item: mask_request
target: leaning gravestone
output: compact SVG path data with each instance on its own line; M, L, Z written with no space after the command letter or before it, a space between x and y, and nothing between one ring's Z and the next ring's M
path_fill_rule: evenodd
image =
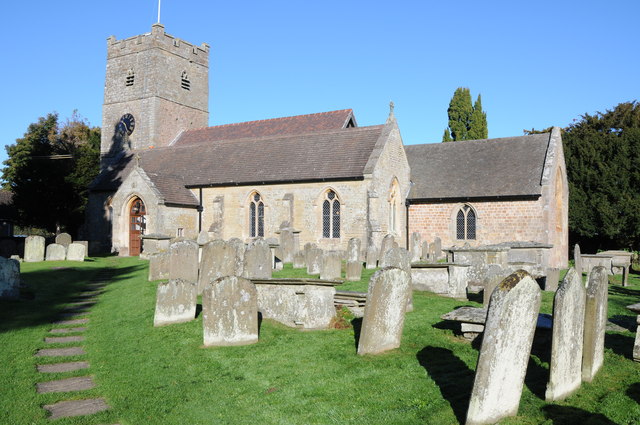
M201 295L207 283L211 282L221 277L230 276L235 276L235 249L223 240L215 240L203 245L202 254L198 279L198 294Z
M305 259L305 255L304 251L299 251L294 254L293 263L293 268L300 269L305 268L306 266Z
M86 252L86 248L85 245L78 243L70 243L67 249L67 261L84 261Z
M362 263L359 261L348 261L346 264L346 274L345 279L348 281L360 281L362 276Z
M312 275L320 274L322 270L323 264L322 266L323 258L323 253L322 249L318 248L311 248L308 253L307 258L307 274Z
M37 262L44 261L45 257L45 238L41 236L32 235L27 237L25 241L24 262Z
M242 276L244 271L244 256L246 249L246 245L238 238L231 238L227 243L234 249L235 253L235 270L233 275L238 276Z
M46 261L64 261L66 258L66 248L64 245L56 244L49 244L46 249Z
M494 291L489 304L483 339L478 361L475 378L467 414L466 425L487 424L494 424L502 418L517 414L538 316L541 296L541 291L536 281L525 271L520 270L505 278Z
M352 238L348 241L347 256L346 261L359 261L360 258L361 242L359 238Z
M379 253L379 262L381 261L387 251L393 247L395 240L394 236L390 234L387 234L383 239L381 243L381 247Z
M375 246L371 245L367 247L366 260L366 269L375 269L377 266L377 262L379 255L378 251L376 250Z
M252 344L258 342L258 308L256 287L250 280L237 276L230 276L217 279L205 285L202 298L203 314L204 346L224 346Z
M403 248L396 247L388 250L382 258L380 265L381 268L388 267L396 267L401 269L407 273L409 277L410 289L407 301L406 311L410 312L413 311L413 297L411 273L411 265L408 252Z
M608 278L606 269L601 266L596 266L592 270L589 276L586 291L586 299L584 321L584 346L582 358L582 381L591 382L603 364L605 335L607 320L608 286Z
M411 251L410 249L411 257L411 262L419 262L421 259L421 234L418 232L413 232L411 236Z
M268 242L262 239L257 239L250 244L247 248L244 255L244 273L243 277L250 279L270 279L272 276L272 257L270 248Z
M156 253L149 256L149 271L148 280L151 281L169 279L170 256L170 252L159 252L161 253Z
M20 293L19 289L20 285L20 263L16 260L0 257L0 299L13 300L20 298Z
M66 249L72 242L72 236L67 233L61 233L56 236L55 241L56 244L63 245Z
M569 396L579 389L581 381L585 303L585 289L575 269L571 268L567 273L562 283L556 292L554 300L551 357L549 372L549 379L545 395L546 402L561 400Z
M579 244L575 244L574 249L574 267L579 276L582 276L583 270L581 252Z
M171 244L169 250L170 254L169 265L169 279L182 279L190 282L197 283L198 279L198 269L199 264L198 260L199 254L199 247L196 241L190 240L180 240Z
M320 279L325 280L336 280L341 278L342 258L340 252L336 251L328 251L324 253L322 261L322 267L320 275Z
M190 321L195 319L197 300L197 290L196 283L180 279L172 279L166 282L159 282L157 289L157 296L155 313L154 318L154 326L159 326Z
M376 354L399 347L400 345L408 296L411 290L409 274L403 270L393 267L389 267L377 271L370 279L361 332L358 344L357 354L361 355L368 354Z

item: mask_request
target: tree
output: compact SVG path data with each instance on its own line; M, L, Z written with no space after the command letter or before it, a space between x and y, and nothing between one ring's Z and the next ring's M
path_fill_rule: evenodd
M87 187L99 170L100 128L90 128L88 123L75 112L60 128L57 114L51 113L29 126L23 138L17 139L15 144L6 147L8 158L3 164L2 176L5 188L13 191L13 201L18 213L18 224L22 226L35 227L58 232L64 230L74 233L83 221L84 208L88 197Z
M569 225L572 242L579 242L593 250L601 248L627 248L636 250L640 248L640 105L635 101L620 104L604 113L598 112L593 115L586 114L563 130L563 139L569 184Z
M488 137L488 129L486 117L486 113L482 111L481 96L479 95L473 107L469 88L458 87L455 91L448 108L448 126L443 137L443 142L476 139L483 139Z

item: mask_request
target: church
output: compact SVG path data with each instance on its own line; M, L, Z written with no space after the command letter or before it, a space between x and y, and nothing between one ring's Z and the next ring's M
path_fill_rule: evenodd
M346 249L349 238L359 237L365 245L379 246L385 234L393 234L400 246L407 246L411 234L419 231L424 241L440 237L444 246L481 245L524 240L553 245L550 267L566 267L568 248L568 188L560 132L501 139L404 146L392 106L386 122L360 128L351 109L208 127L209 73L209 45L195 45L167 34L158 22L149 33L121 40L111 37L107 40L107 66L103 107L100 174L91 185L86 226L87 236L94 248L131 256L140 255L142 235L195 238L204 230L212 238L251 240L276 237L283 228L297 232L301 246L310 241L323 249Z

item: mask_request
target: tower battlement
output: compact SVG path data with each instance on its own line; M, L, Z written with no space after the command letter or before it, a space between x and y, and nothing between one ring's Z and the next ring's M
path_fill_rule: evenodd
M141 52L150 48L159 48L167 51L200 65L208 66L208 59L210 47L206 42L198 46L165 33L163 24L156 23L152 27L152 32L120 40L117 40L115 36L110 36L107 40L107 58L110 59L122 56Z

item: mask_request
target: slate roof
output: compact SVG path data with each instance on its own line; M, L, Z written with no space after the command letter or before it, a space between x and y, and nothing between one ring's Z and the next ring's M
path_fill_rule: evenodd
M186 131L181 134L172 145L181 146L244 138L276 136L315 132L327 130L344 129L351 121L355 124L355 118L352 109L334 111L254 121L222 125Z
M550 133L517 137L404 146L411 169L412 187L409 196L409 200L427 200L527 196L541 195L541 181Z
M299 134L235 139L151 149L139 152L139 164L168 203L183 205L197 205L197 200L186 187L261 184L288 182L354 179L363 177L365 167L384 128L384 125L312 132ZM116 190L133 169L135 161L131 155L120 162L120 168L103 173L92 185L92 190Z

